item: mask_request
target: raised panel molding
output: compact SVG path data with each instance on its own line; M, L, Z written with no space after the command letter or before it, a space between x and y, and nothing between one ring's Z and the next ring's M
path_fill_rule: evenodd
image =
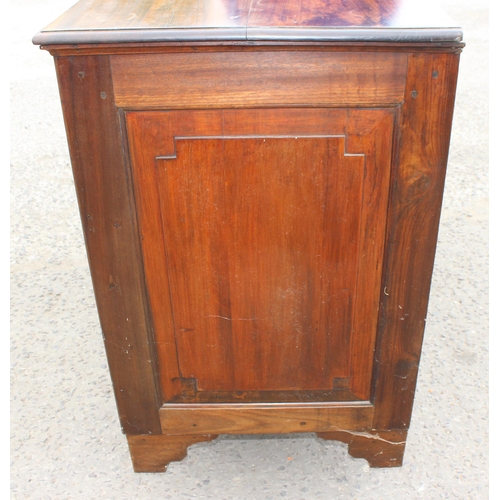
M375 156L370 145L375 141L391 144L393 116L390 110L209 110L158 112L126 112L126 117L150 303L153 313L164 401L246 402L267 400L298 401L307 390L311 401L344 401L369 400L376 326L376 315L383 244L383 217L387 202L391 147ZM375 277L374 288L362 286L364 267ZM186 389L180 380L195 380L196 391ZM254 220L242 222L251 203ZM226 163L235 166L224 170L224 155L229 155ZM334 379L345 381L334 389ZM372 221L377 220L377 232L373 231Z

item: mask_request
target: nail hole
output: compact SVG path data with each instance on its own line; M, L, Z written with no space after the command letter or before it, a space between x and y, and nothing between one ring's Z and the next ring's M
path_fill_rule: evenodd
M306 425L306 422L300 422L300 424L301 426Z

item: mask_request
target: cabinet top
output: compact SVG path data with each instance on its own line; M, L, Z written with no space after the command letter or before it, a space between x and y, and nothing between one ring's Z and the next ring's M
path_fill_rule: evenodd
M302 41L375 42L460 42L462 38L462 29L433 3L425 4L423 0L81 0L33 38L33 43L41 45L67 44L124 43L132 42L143 43L177 41Z

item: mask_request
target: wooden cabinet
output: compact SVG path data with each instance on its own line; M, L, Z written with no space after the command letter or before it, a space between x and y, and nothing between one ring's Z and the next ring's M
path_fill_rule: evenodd
M33 39L54 55L76 187L96 298L120 418L136 471L163 471L170 461L184 458L188 445L224 434L316 432L319 437L347 442L352 456L366 458L373 467L401 466L416 383L439 222L461 42L461 30L433 11L424 11L411 1L367 0L350 7L346 2L300 3L225 1L199 4L185 0L178 9L171 0L117 2L113 10L107 2L97 0L79 3Z

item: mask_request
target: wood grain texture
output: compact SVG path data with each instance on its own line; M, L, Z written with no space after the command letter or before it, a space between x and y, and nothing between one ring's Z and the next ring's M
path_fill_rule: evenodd
M285 109L269 110L126 113L146 273L159 355L164 401L177 400L186 391L174 381L192 379L192 401L200 400L195 391L214 391L214 401L220 401L221 391L239 401L258 391L323 391L309 395L324 400L324 392L333 388L333 378L355 378L355 399L370 399L370 390L389 183L393 116L390 110L367 111ZM342 137L319 138L324 134L342 135L348 131L347 140L357 152L352 157ZM345 397L345 391L332 391L332 397ZM226 139L214 138L224 130Z
M351 27L407 28L452 27L457 26L444 12L435 6L410 0L291 0L280 2L265 0L253 2L247 0L123 0L119 2L108 0L81 0L61 16L46 27L43 31L73 31L94 30L145 29L204 27L246 26Z
M146 473L165 472L167 467L170 462L183 460L187 455L187 450L189 446L197 443L211 441L219 437L215 435L192 435L176 436L154 435L127 435L130 454L135 472L140 473Z
M315 403L310 405L298 403L291 404L256 404L198 405L194 404L184 405L165 405L160 411L163 433L175 435L182 434L245 434L311 432L328 432L333 430L346 429L358 431L363 431L371 428L373 417L373 407L369 404L340 404L336 405Z
M350 110L346 130L348 150L354 153L365 151L366 171L371 173L372 184L367 184L363 194L363 207L360 224L361 232L360 241L371 242L362 246L358 255L357 268L357 281L356 290L380 290L382 273L386 226L386 219L389 190L381 187L390 185L393 142L394 114L388 110L369 113L363 110ZM354 296L355 303L350 350L352 356L350 386L351 391L362 399L368 400L372 398L371 387L371 378L364 374L372 373L376 335L366 334L377 331L379 304L379 292L369 295L370 300L359 300L362 294Z
M118 111L114 103L108 56L56 59L56 65L62 104L81 218L97 305L122 428L127 433L158 433L160 429L157 410L160 405L154 350L149 337L150 330L141 262L141 252L131 189L129 182Z
M118 1L106 0L83 0L77 3L64 14L47 26L43 31L59 31L114 30L138 29L145 30L176 28L203 27L225 27L240 26L244 28L247 23L250 0L122 0Z
M400 467L403 465L403 459L405 448L407 435L407 431L382 431L354 432L346 430L322 433L317 433L317 437L327 440L336 440L348 444L348 453L355 458L362 458L368 461L371 468Z
M360 230L360 217L363 188L364 156L344 155L345 139L335 137L269 137L262 138L180 139L176 141L176 159L157 160L158 181L161 192L161 210L169 272L169 280L180 369L184 377L195 377L200 391L311 390L332 389L333 378L349 376L349 342L351 334Z
M458 54L424 55L410 55L405 102L401 110L401 133L398 146L399 152L395 163L392 193L388 215L388 230L376 362L374 400L376 407L375 427L381 429L405 429L409 426L414 396L430 289L447 161L458 67Z
M446 40L461 41L462 33L455 23L434 4L422 5L422 1L402 0L291 0L284 1L264 0L257 2L246 0L126 0L118 2L109 0L82 0L33 38L36 44L144 42L183 40L225 40L286 39L367 41L382 40L389 42L410 40L422 42L433 42Z
M290 0L284 1L262 0L252 3L248 21L247 39L333 40L368 41L384 41L388 42L409 41L417 42L451 40L458 41L462 39L462 32L447 15L434 5L419 1L395 0Z
M403 3L399 0L386 0L380 1L372 0L289 0L280 3L272 0L262 0L251 4L249 19L249 26L271 26L302 27L306 26L319 27L369 27L398 26L395 21L397 13ZM427 18L426 23L433 22Z
M117 105L128 109L147 108L223 108L280 105L327 106L392 104L402 102L406 68L406 54L369 52L363 53L317 52L267 52L237 52L177 54L118 55L112 57L113 81Z

